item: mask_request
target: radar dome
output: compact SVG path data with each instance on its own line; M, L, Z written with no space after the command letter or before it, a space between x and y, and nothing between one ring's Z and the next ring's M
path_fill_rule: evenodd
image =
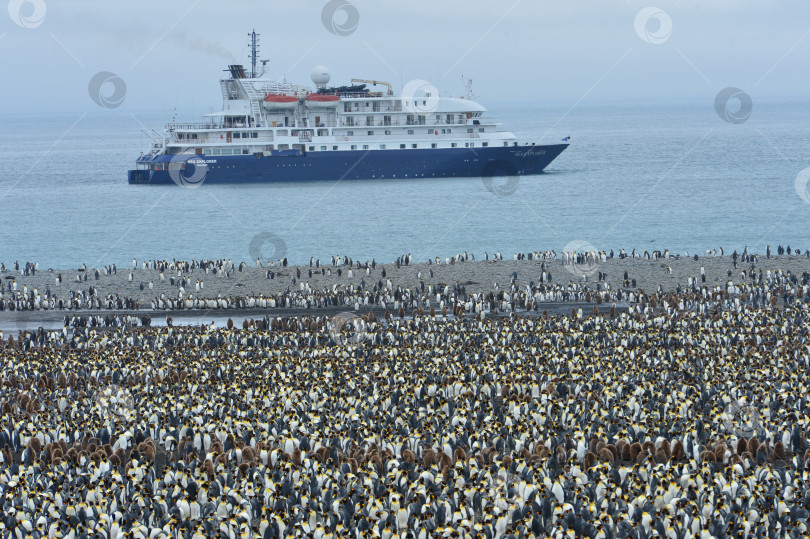
M331 79L331 75L329 70L326 66L320 65L314 67L311 74L311 78L313 82L316 86L321 87L325 86Z

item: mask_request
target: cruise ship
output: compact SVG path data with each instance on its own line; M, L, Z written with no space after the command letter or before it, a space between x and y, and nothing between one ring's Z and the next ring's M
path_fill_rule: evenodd
M500 124L486 115L486 109L471 98L471 91L464 97L442 97L436 88L422 80L408 82L398 96L388 82L352 79L350 85L330 86L330 70L321 65L312 69L312 87L272 80L265 75L266 61L262 61L262 73L257 73L257 33L252 35L251 73L241 65L230 65L220 83L223 101L222 111L204 116L202 123L169 123L164 133L152 132L154 146L136 160L136 168L127 172L129 184L175 184L194 188L206 183L283 182L427 178L521 176L541 173L569 144L568 136L557 144L543 145L518 141L514 134L500 129Z

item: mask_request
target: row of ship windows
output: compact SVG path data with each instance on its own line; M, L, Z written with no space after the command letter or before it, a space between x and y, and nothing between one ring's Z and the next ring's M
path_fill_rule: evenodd
M380 144L378 149L383 150L387 149L387 144ZM369 144L362 145L362 150L367 150L371 149ZM475 143L465 143L464 147L475 147ZM320 151L327 151L328 147L324 145L319 147ZM407 144L400 144L398 149L407 149ZM438 148L438 143L431 143L430 148ZM309 146L308 151L316 151L316 146ZM358 145L351 145L351 150L357 150L359 149ZM459 147L457 143L451 143L451 148L455 148ZM411 149L417 149L419 145L415 144L411 144ZM488 146L488 142L483 142L482 144L483 148ZM332 150L338 150L339 146L332 146ZM506 141L503 146L509 146Z
M244 147L239 148L212 148L207 155L216 156L247 155L251 153L251 149ZM370 145L366 144L362 145L355 144L350 146L350 150L371 150ZM329 146L322 145L318 147L319 151L328 151ZM475 147L475 143L472 142L463 144L465 148ZM316 151L316 146L310 144L307 151ZM400 144L398 149L408 149L408 144ZM380 144L378 149L383 150L387 149L387 144ZM409 148L414 149L419 148L419 144L411 144ZM330 148L334 151L338 151L341 147L334 145ZM481 147L489 147L489 142L482 142ZM430 148L438 148L438 143L431 143ZM458 143L451 143L451 148L455 148L459 147ZM282 145L279 149L285 149L286 145ZM504 142L503 145L508 146L508 142ZM268 148L272 149L272 146ZM425 149L427 146L423 146Z
M232 138L239 139L258 138L258 132L232 132ZM426 131L427 134L432 135L440 133L443 134L452 134L453 130L450 128L444 128L440 130L431 128ZM198 140L197 133L192 133L186 134L182 133L178 133L176 137L180 140L186 139L191 140ZM287 136L287 130L278 130L276 136ZM319 130L318 136L327 136L327 130ZM354 136L354 130L348 130L345 136ZM415 134L415 130L409 129L406 134L412 135ZM392 135L392 130L385 130L384 135ZM368 130L367 135L372 136L376 133L372 130ZM467 133L474 133L474 128L467 128ZM485 128L478 128L479 133L485 132ZM293 137L299 134L293 131Z

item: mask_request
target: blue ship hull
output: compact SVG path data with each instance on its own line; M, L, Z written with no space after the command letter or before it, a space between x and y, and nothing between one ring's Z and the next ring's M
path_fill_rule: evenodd
M136 162L142 168L128 171L129 184L175 184L194 187L206 183L251 183L352 180L364 179L474 177L514 176L540 174L569 144L555 145L433 149L405 149L358 151L325 151L303 152L296 150L285 150L237 156L177 155L144 156Z

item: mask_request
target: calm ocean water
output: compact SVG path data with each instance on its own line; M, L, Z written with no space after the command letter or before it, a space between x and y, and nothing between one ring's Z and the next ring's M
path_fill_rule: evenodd
M569 105L487 104L491 114L522 138L551 144L571 135L573 144L540 176L521 177L514 193L503 197L488 190L481 179L397 180L239 186L204 185L195 191L172 186L129 186L125 174L148 141L140 132L140 124L161 129L167 115L146 113L132 115L115 110L56 116L0 114L0 262L37 260L42 268L131 263L132 258L224 258L251 260L251 246L260 246L263 258L286 254L292 262L308 262L310 256L326 258L333 254L347 254L358 260L390 261L408 251L419 260L466 251L476 253L562 249L572 242L586 242L599 249L630 248L700 252L719 246L763 251L767 243L810 249L810 206L795 191L796 174L810 166L810 102L757 101L749 121L735 126L720 120L711 103L582 104L569 112ZM179 118L195 122L199 115Z

